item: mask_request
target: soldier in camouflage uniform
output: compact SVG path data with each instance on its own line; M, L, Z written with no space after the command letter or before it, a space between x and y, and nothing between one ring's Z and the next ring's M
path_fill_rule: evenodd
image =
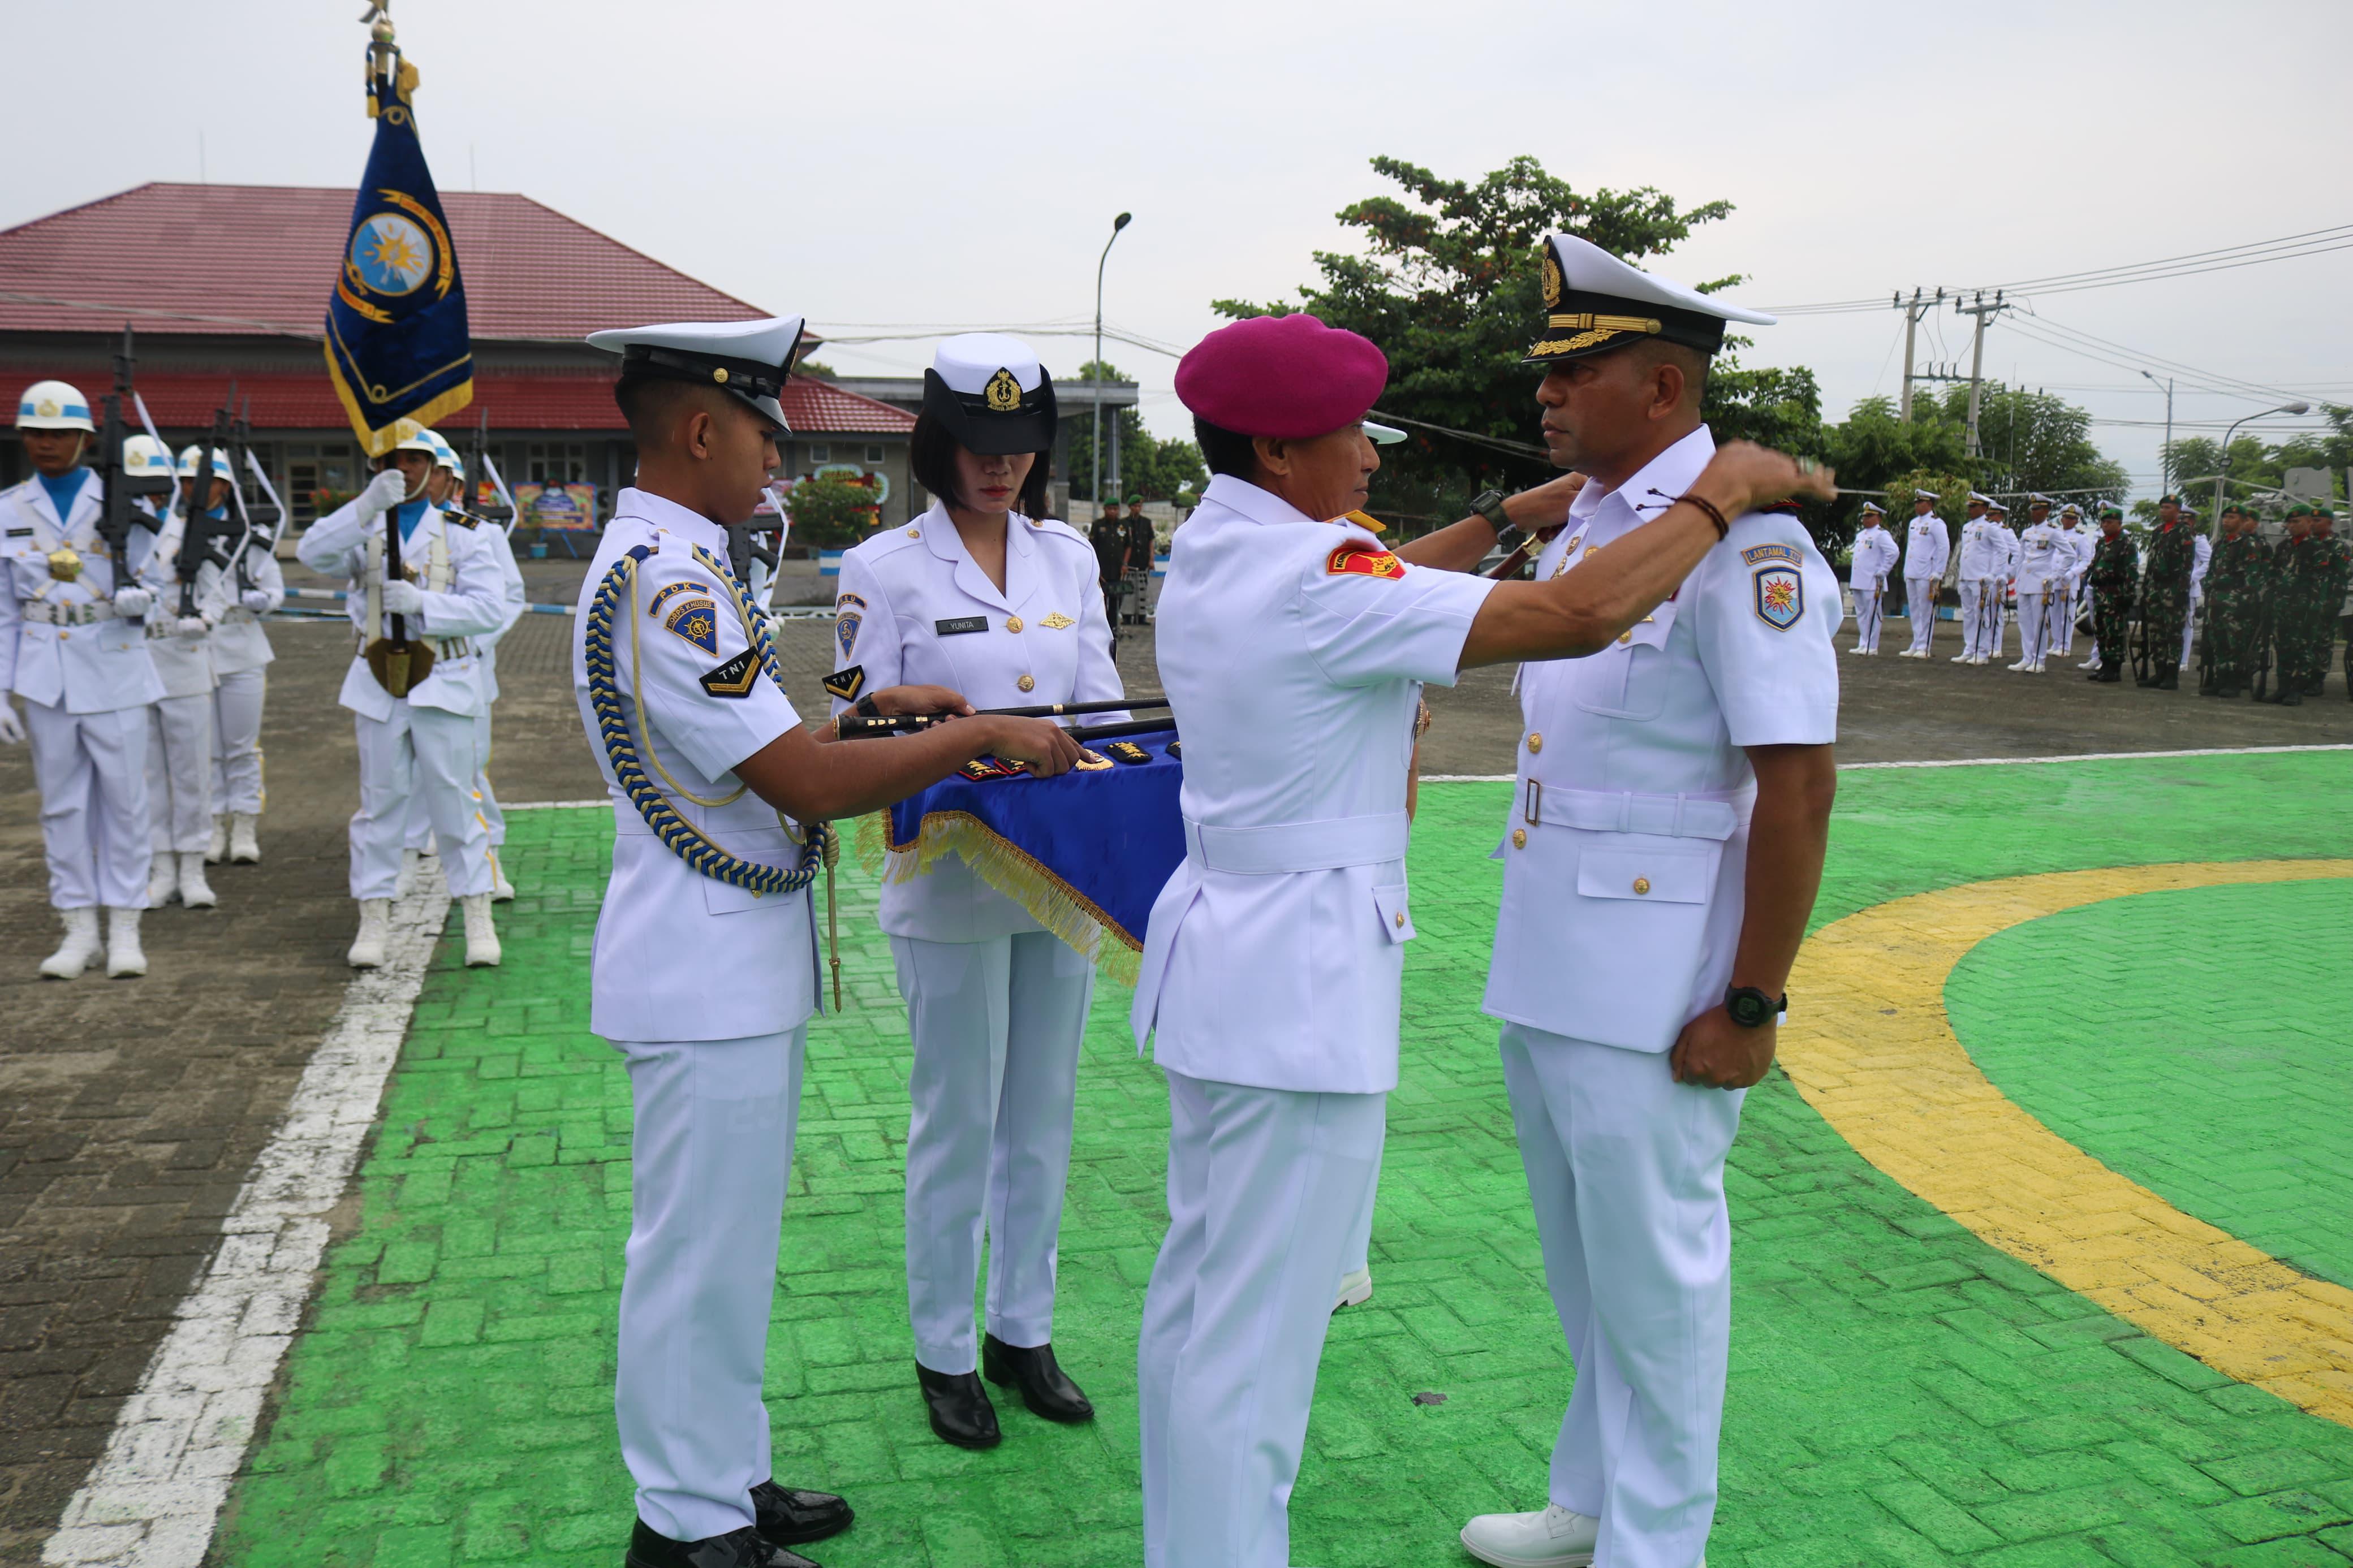
M2094 548L2087 577L2093 595L2094 627L2102 666L2086 678L2094 682L2118 683L2127 661L2126 638L2137 576L2137 553L2130 538L2122 531L2122 510L2108 504L2100 510L2101 537Z
M2211 665L2211 679L2200 687L2202 695L2235 700L2244 690L2262 626L2265 598L2270 590L2273 568L2271 550L2255 532L2255 519L2235 504L2225 508L2221 519L2224 536L2214 551L2205 581L2205 644Z
M2312 530L2306 539L2306 548L2314 554L2310 605L2306 616L2308 643L2305 661L2307 695L2323 696L2327 673L2332 662L2339 616L2353 574L2353 542L2334 534L2335 516L2330 508L2316 507Z
M2151 671L2138 679L2137 685L2168 690L2178 689L2179 659L2190 596L2190 577L2195 563L2197 531L2193 522L2184 517L2179 497L2168 495L2159 501L2158 526L2149 532L2142 617L2151 660Z
M2311 682L2309 619L2316 596L2321 554L2314 545L2314 510L2302 502L2291 506L2285 514L2286 537L2276 550L2271 601L2271 630L2277 672L2274 689L2263 700L2287 706L2299 705Z

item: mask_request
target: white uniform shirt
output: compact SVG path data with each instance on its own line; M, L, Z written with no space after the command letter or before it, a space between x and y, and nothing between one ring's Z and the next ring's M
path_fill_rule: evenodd
M2054 524L2046 522L2031 525L2020 538L2020 552L2015 572L2016 588L2021 594L2044 593L2065 581L2073 555L2064 543L2065 534Z
M479 524L479 530L489 544L501 579L505 620L497 629L472 639L481 668L480 680L485 705L495 702L501 695L496 674L497 646L527 612L527 588L512 552L510 536L497 525L485 521Z
M1000 592L971 557L944 506L937 502L910 524L873 536L843 555L834 635L842 667L859 665L868 691L905 684L938 684L959 691L977 709L1113 700L1124 694L1113 659L1093 552L1083 537L1059 521L1008 517L1004 589ZM880 923L889 934L934 942L972 942L1043 929L1021 907L985 884L957 856L944 856L924 874L904 882L886 882L881 891ZM1122 721L1116 712L1080 719L1086 725Z
M652 549L638 568L634 603L623 603L614 618L614 659L622 708L649 777L682 817L721 847L742 860L790 868L799 861L799 828L742 785L731 770L801 722L785 692L757 669L745 628L724 584L692 556L698 544L724 564L725 530L665 499L631 488L622 489L584 584L574 627L574 682L583 725L593 739L599 731L588 693L584 640L588 609L613 563L636 545ZM593 942L591 1031L608 1040L643 1042L740 1038L785 1032L805 1023L817 1005L815 929L808 893L762 896L700 874L659 841L615 780L608 754L592 740L613 804L616 835L612 868Z
M2202 582L2211 563L2214 542L2208 534L2201 533L2196 539L2190 579L2191 593L2195 595L2202 594Z
M1883 590L1888 575L1898 563L1898 548L1893 537L1883 526L1875 522L1857 534L1853 545L1851 559L1850 582L1856 588L1870 591Z
M1988 517L1967 520L1960 529L1957 575L1960 582L1985 581L2001 574L2005 549L2000 537L2004 531Z
M2019 536L2006 524L1997 524L1996 529L1996 542L2000 552L2000 563L1994 576L2005 580L2014 574L2019 558Z
M2061 526L2058 547L2065 552L2064 575L2071 589L2078 583L2089 564L2095 536L2080 525L2072 528Z
M1908 579L1941 580L1950 559L1951 541L1944 521L1933 511L1912 519L1907 531L1906 556L1903 574Z
M242 580L268 596L268 608L259 612L247 608L242 602L239 574L235 561L228 571L221 574L208 612L216 624L211 638L213 665L216 675L226 676L265 667L275 659L261 617L281 607L287 596L282 569L270 548L256 541L244 547Z
M1310 520L1271 493L1230 476L1218 476L1175 541L1156 619L1157 664L1182 733L1187 853L1153 908L1131 1020L1140 1045L1155 1025L1158 1064L1197 1079L1289 1090L1381 1093L1396 1086L1402 943L1414 934L1407 902L1405 793L1419 684L1453 685L1464 640L1492 584L1476 576L1404 565L1365 529Z
M413 706L434 708L470 718L486 710L488 699L481 664L470 638L502 628L508 620L506 590L489 536L494 530L453 521L429 503L413 531L401 540L400 555L403 568L427 579L437 541L446 552L449 582L444 589L427 584L423 614L406 617L408 636L435 640L436 661L427 679L411 689L406 700ZM381 585L368 567L367 538L394 526L396 506L373 521L362 518L356 500L314 523L297 543L298 559L316 572L348 577L347 605L359 645L339 694L342 706L380 721L389 719L395 700L375 679L363 658L364 647L384 634L392 617L382 613L372 625L369 607Z
M182 600L176 563L185 533L185 512L175 509L167 516L138 566L137 579L154 595L155 605L145 619L150 655L167 698L208 695L217 685L209 625L203 636L185 636L176 629ZM213 560L198 562L193 598L197 616L210 621L214 600L217 598L221 573Z
M71 713L95 713L143 706L164 696L142 625L111 616L116 565L96 533L103 493L96 474L83 468L85 477L67 519L60 520L38 475L0 493L0 688ZM79 574L71 583L52 578L47 558L64 543L81 560ZM48 606L31 614L107 615L87 624L62 624L28 618L28 605ZM142 557L154 537L142 521L132 528L128 544L134 557Z
M1504 882L1484 1012L1562 1036L1650 1053L1669 1050L1683 1023L1723 1000L1743 917L1746 824L1756 784L1744 747L1834 742L1840 687L1831 637L1840 618L1836 577L1794 515L1744 514L1666 604L1600 654L1523 665L1518 686L1525 724L1513 805L1501 847ZM1715 448L1703 426L1606 496L1589 483L1571 506L1569 525L1537 558L1537 579L1548 579L1654 517L1693 485Z

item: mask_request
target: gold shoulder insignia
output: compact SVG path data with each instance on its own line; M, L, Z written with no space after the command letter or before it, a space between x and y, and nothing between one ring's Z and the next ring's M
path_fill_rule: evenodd
M1151 760L1148 752L1133 742L1122 740L1107 742L1102 749L1121 763L1131 765L1147 764Z

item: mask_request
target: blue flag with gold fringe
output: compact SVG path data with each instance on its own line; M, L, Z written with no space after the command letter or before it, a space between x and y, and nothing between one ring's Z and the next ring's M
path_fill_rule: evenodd
M389 43L389 22L383 22L370 58L368 111L376 122L374 142L353 206L350 230L325 320L325 354L331 379L359 438L371 456L380 456L396 443L396 423L406 418L428 426L465 407L472 397L472 363L466 297L454 246L417 133L411 103L417 73Z

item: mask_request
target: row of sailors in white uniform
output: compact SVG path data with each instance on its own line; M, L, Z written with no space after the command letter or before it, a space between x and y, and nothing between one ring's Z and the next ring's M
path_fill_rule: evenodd
M1888 581L1902 562L1909 605L1930 605L1949 574L1958 584L1963 649L1951 662L1988 665L2003 648L2006 603L2014 593L2021 657L2010 668L2024 673L2041 673L2049 656L2071 653L2076 619L2097 534L2082 524L2080 509L2070 503L2054 521L2039 516L2021 533L2011 532L2000 504L1973 491L1957 552L1926 493L1916 500L1909 550L1901 552L1883 521L1884 510L1868 501L1851 559L1850 588L1857 626L1856 655L1878 654ZM1933 614L1912 616L1912 643L1899 657L1927 658L1932 645L1935 617ZM2037 512L2048 510L2048 499L2036 498Z

